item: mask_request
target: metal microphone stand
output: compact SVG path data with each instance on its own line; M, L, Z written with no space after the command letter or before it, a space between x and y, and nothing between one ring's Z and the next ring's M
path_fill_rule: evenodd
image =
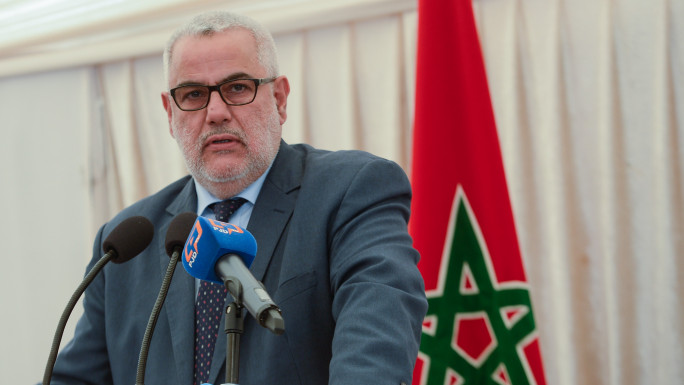
M246 313L243 303L243 288L239 279L233 276L224 278L224 284L235 301L226 306L225 327L225 332L227 336L226 363L226 383L221 385L238 385L239 369L240 337L244 332L244 317ZM281 315L281 311L272 301L261 284L263 295L268 301L262 308L255 311L255 317L260 325L268 329L275 334L279 335L284 333L284 321ZM260 298L263 302L265 298Z
M230 284L235 291L234 301L226 306L225 323L225 332L227 337L226 360L226 383L221 385L238 385L239 371L240 338L244 331L244 316L245 312L241 302L242 294L242 286L239 280L233 277L230 277L224 281L225 286L232 292L229 287Z

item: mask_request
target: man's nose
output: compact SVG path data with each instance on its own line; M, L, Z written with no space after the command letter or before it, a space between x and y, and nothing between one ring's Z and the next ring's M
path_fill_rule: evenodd
M206 108L207 112L207 121L210 123L220 123L226 121L232 120L232 114L231 107L226 104L221 97L218 91L212 91L209 96L209 100L208 104Z

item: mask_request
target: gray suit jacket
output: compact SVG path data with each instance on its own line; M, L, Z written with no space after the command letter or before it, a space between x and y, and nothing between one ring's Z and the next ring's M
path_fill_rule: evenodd
M411 192L405 173L395 163L358 151L334 152L320 151L305 145L290 146L283 142L254 207L248 229L257 240L258 252L251 269L255 277L262 281L283 312L286 332L279 336L274 335L247 316L240 351L240 385L283 384L409 384L419 345L422 321L427 309L423 282L416 265L419 257L407 232ZM86 292L84 302L84 313L77 326L74 339L59 354L52 384L134 384L139 353L146 325L169 261L164 247L165 235L170 221L179 213L196 210L196 195L192 178L186 177L127 208L100 229L94 245L94 256L89 268L102 256L101 243L115 226L128 216L143 215L155 223L155 236L151 244L141 255L122 265L108 264ZM179 266L175 273L152 339L145 380L146 384L189 385L193 382L194 280ZM225 383L225 337L221 327L210 375L211 383Z

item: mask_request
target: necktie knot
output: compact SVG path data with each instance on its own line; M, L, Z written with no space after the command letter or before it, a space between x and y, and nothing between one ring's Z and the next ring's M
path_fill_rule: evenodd
M215 216L218 221L224 222L228 222L229 218L248 200L240 197L235 197L219 202L217 202L209 206L214 212Z

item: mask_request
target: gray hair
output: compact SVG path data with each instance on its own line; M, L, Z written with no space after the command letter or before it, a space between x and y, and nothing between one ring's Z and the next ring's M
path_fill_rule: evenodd
M168 85L169 77L169 72L174 45L180 39L187 36L193 36L197 37L206 36L211 36L216 33L235 28L241 28L246 30L252 34L256 41L257 57L260 64L264 66L267 71L267 76L272 77L278 76L279 72L277 54L275 43L271 34L263 25L248 17L233 13L221 11L214 11L201 14L193 18L190 22L180 27L172 34L167 43L163 57L165 78Z

